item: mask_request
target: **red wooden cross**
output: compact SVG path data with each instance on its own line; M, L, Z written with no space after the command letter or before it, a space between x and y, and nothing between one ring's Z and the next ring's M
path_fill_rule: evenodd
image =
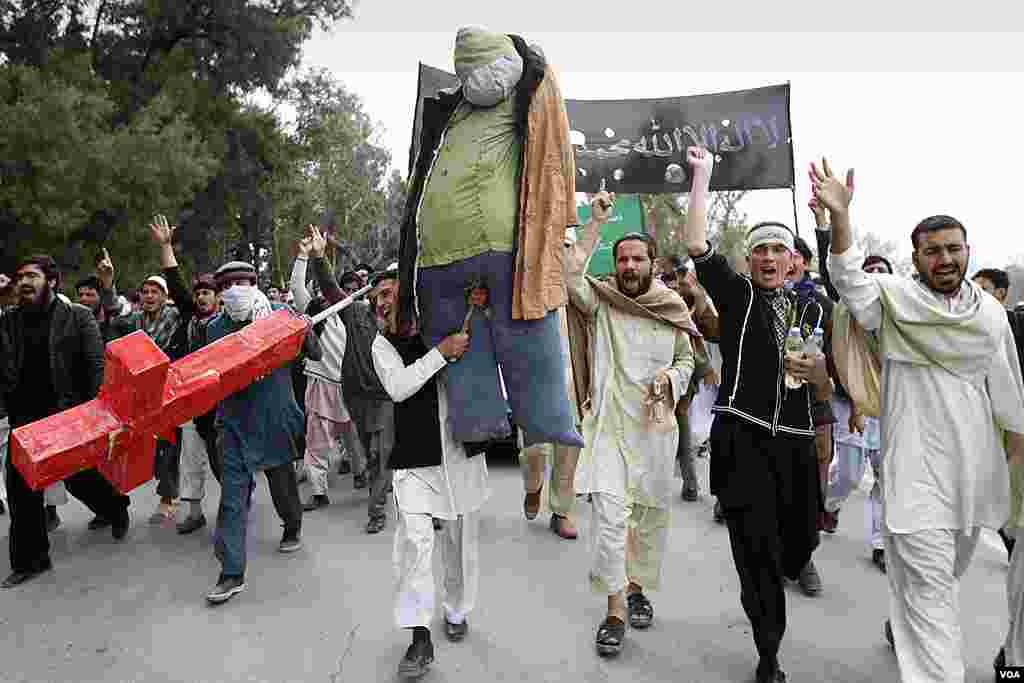
M152 479L156 436L173 441L175 427L212 409L220 401L298 356L306 331L306 321L282 309L173 363L142 330L107 344L104 382L97 399L12 431L11 458L31 488L38 490L87 468L95 467L124 494Z

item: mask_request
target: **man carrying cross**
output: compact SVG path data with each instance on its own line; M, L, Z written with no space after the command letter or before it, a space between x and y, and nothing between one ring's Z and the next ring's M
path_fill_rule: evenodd
M89 401L98 395L104 373L104 348L98 325L87 307L69 303L57 296L59 273L56 263L47 255L28 257L16 269L15 281L18 294L18 307L0 317L0 416L0 434L15 429ZM11 573L1 584L4 589L13 587L52 569L44 508L44 492L32 490L9 458L5 473L11 520L9 537ZM86 469L64 480L67 490L98 516L111 521L112 536L120 541L129 527L128 497L122 495L95 469Z

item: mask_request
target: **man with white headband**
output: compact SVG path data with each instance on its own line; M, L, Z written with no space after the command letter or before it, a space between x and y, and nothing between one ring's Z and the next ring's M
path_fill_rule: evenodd
M783 287L791 266L795 240L791 229L780 223L760 223L749 232L747 242L750 276L738 274L706 240L706 206L714 156L702 148L690 147L686 154L694 174L684 238L701 282L718 307L720 319L722 373L711 436L711 492L717 496L727 522L734 561L741 582L741 602L753 628L753 636L760 659L756 671L757 683L776 683L787 679L776 658L786 625L784 578L797 579L818 543L817 519L820 493L814 443L815 430L809 413L813 386L816 398L828 400L832 387L823 356L784 355L784 344L789 328L800 323L796 297ZM797 389L787 389L786 374L803 381Z
M207 600L213 604L226 602L245 588L246 550L246 532L256 471L264 471L276 511L284 523L284 532L278 549L281 553L290 553L301 549L302 508L296 474L292 461L303 457L297 446L304 430L304 416L295 399L289 365L285 364L222 401L219 408L222 419L222 494L218 516L215 553L222 564L222 571L216 585L207 595ZM215 273L216 284L222 294L224 309L207 327L207 338L210 343L239 330L251 322L268 316L276 309L289 309L283 304L272 304L258 288L255 268L250 264L236 261L225 264ZM308 328L304 344L307 359L322 360L322 352L315 333Z

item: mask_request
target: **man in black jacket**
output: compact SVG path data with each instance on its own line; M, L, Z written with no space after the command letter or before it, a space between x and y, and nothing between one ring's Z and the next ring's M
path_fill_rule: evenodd
M0 319L0 415L6 415L13 430L93 399L98 393L104 376L104 348L98 326L89 309L60 300L55 293L59 277L55 262L49 256L32 256L17 267L15 279L20 304ZM9 540L12 573L2 583L3 589L16 586L52 568L42 492L32 490L9 458L6 467L6 484L11 516ZM111 520L114 539L123 539L129 524L128 497L121 495L96 469L88 469L65 479L66 489L98 516Z
M716 415L711 434L711 491L720 500L727 521L734 561L741 584L741 602L753 628L755 642L760 658L756 673L758 683L776 683L787 680L776 658L786 624L783 576L796 580L818 543L817 521L820 495L814 444L815 429L811 417L812 383L820 400L830 399L832 385L822 357L784 354L784 345L789 329L798 324L799 306L795 295L785 290L784 283L791 266L796 237L788 227L778 223L757 224L746 236L750 276L739 275L706 241L705 213L714 155L700 148L690 147L686 158L694 172L685 234L688 251L695 264L699 279L719 309L723 365L720 391L713 411ZM790 389L787 375L803 382Z

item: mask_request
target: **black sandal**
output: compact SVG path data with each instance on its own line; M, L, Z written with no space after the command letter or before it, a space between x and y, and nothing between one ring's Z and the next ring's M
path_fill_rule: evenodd
M654 612L653 607L650 602L642 592L634 592L627 595L628 614L629 622L631 627L639 629L644 629L650 627L653 621Z
M596 637L596 648L599 655L606 656L617 656L621 650L626 628L625 622L617 617L609 616L600 624Z

